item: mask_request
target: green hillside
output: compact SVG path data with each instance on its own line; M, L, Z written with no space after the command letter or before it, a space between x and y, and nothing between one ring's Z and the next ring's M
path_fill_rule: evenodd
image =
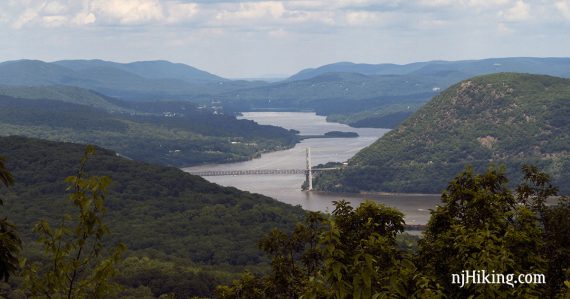
M108 97L89 90L76 87L66 86L11 86L5 85L0 87L0 95L21 99L46 99L88 106L116 112L132 112L132 110L124 108L114 102Z
M223 114L209 108L199 109L196 105L185 102L162 102L134 104L126 103L77 88L65 87L8 87L0 89L0 136L19 135L58 141L96 144L113 150L132 159L166 165L185 166L207 163L220 163L247 160L257 156L263 152L291 147L299 140L295 132L272 126L263 126L247 120L238 120L233 116ZM1 95L3 94L27 98L25 99Z
M570 80L548 76L508 73L503 73L473 78L454 85L432 100L398 127L350 159L348 167L335 173L328 173L316 179L316 187L321 190L352 191L426 192L439 193L448 181L467 164L483 167L491 163L506 166L509 176L518 181L518 171L523 163L534 163L554 177L554 181L565 194L570 192L570 86Z
M97 153L88 163L87 171L88 175L107 175L113 180L106 204L108 211L105 220L110 226L112 243L121 241L127 244L130 251L163 256L173 256L202 264L255 265L262 261L255 242L274 227L289 228L304 215L303 210L276 201L268 197L210 183L200 177L191 175L176 168L164 167L129 160L118 156L112 151L98 148ZM86 146L78 144L53 142L21 137L0 137L0 155L7 158L7 167L12 173L16 183L10 191L1 190L7 213L28 241L32 238L31 227L41 218L57 220L67 205L65 197L66 185L63 180L68 176L74 175Z

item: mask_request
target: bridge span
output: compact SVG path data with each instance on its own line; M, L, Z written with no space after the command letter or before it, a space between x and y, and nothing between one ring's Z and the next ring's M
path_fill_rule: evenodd
M309 171L310 170L305 169L257 169L253 170L220 170L208 171L190 172L191 174L201 176L223 176L246 175L291 175L298 174L307 175ZM341 168L319 168L315 169L311 169L310 172L315 173L324 171L328 171L340 169Z
M249 175L290 175L301 174L306 176L306 181L309 191L313 190L312 184L313 178L313 174L315 173L340 169L340 167L326 168L319 168L313 169L311 163L311 157L310 148L306 148L306 169L264 169L242 170L222 170L202 171L190 172L191 174L200 176L204 177L211 176L226 176Z

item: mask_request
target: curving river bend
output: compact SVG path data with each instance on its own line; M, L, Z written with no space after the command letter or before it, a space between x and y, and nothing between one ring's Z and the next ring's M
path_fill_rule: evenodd
M342 124L326 122L326 118L309 112L248 112L243 114L242 118L253 120L261 124L273 125L300 131L300 135L320 135L330 131L339 131L356 132L361 136L357 138L330 138L308 139L304 140L291 149L264 154L258 159L238 163L206 165L184 168L185 171L234 170L277 169L305 169L305 148L311 147L312 166L332 161L337 162L345 161L389 131L388 129L361 128L353 128ZM300 205L305 209L315 211L332 211L333 206L332 202L342 199L348 200L355 206L366 199L373 200L397 208L405 214L407 224L425 224L429 218L429 209L433 209L439 201L439 195L423 195L401 194L377 195L342 194L300 191L301 186L305 179L304 175L251 175L249 176L228 176L204 177L209 181L226 186L231 186L248 191L263 194L292 205Z

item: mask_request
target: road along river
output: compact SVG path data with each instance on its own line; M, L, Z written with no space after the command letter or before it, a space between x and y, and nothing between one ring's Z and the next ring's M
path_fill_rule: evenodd
M309 112L249 112L243 114L242 118L253 120L261 124L273 125L300 131L300 135L321 135L330 131L357 132L361 137L353 138L325 138L305 139L292 149L263 154L260 158L249 161L227 164L203 165L182 169L191 172L225 170L287 169L305 169L305 151L307 147L311 147L312 166L332 161L337 162L345 161L389 131L388 129L360 128L353 128L342 124L326 122L325 118ZM239 176L214 176L204 177L209 181L226 186L231 186L248 191L263 194L292 205L300 205L305 209L315 211L330 211L334 208L332 202L344 199L356 206L367 199L372 200L397 208L405 214L407 224L425 224L429 218L429 209L433 209L439 201L439 196L431 195L398 194L376 195L344 194L301 191L301 186L305 179L305 175L243 175Z

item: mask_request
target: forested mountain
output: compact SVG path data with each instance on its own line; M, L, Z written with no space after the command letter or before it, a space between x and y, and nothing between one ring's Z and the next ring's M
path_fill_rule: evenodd
M256 246L258 238L275 228L290 230L303 216L305 211L263 196L216 185L177 169L136 162L118 156L112 151L98 148L96 154L88 162L85 170L88 175L111 176L112 182L105 204L108 210L105 219L112 233L107 239L108 244L123 242L128 246L129 255L146 259L130 258L125 261L119 277L125 285L135 288L141 285L149 286L156 296L175 291L181 296L210 294L217 282L225 276L224 271L234 268L241 270L246 264L253 267L266 263ZM54 224L72 207L67 199L65 178L76 174L85 146L77 144L53 142L19 137L0 137L0 155L6 158L6 169L12 173L15 184L10 190L0 188L0 196L4 201L4 212L17 227L24 240L24 248L30 257L39 255L32 227L42 218ZM209 265L218 266L214 271L201 271L200 266L209 269Z
M234 91L223 95L227 106L239 105L240 110L273 107L289 109L302 108L311 109L322 115L326 115L328 120L344 123L357 127L382 127L393 128L440 91L460 81L474 76L502 72L519 72L570 77L570 58L494 58L480 60L458 61L440 61L420 62L403 65L389 64L358 64L344 62L327 65L314 69L306 69L284 81L252 89Z
M356 64L345 62L304 70L286 80L272 83L259 81L228 80L186 65L160 61L133 62L125 64L99 60L66 60L49 63L40 61L24 60L0 63L0 85L38 86L55 85L75 86L90 89L102 94L136 102L166 100L188 101L203 105L217 104L232 112L255 111L261 109L275 109L292 111L311 110L327 117L329 121L341 122L357 127L395 127L440 91L462 80L479 75L501 72L520 72L570 77L570 58L495 58L479 60L419 62L405 65L387 64Z
M453 176L469 164L481 168L488 164L505 165L510 176L518 181L518 169L525 163L534 163L551 175L563 193L569 193L570 165L570 80L547 76L509 73L502 73L473 78L454 85L432 100L398 127L350 159L347 168L335 173L328 172L317 178L316 187L322 190L347 191L378 191L439 193Z
M329 64L314 68L304 69L290 77L286 80L293 81L308 79L327 73L339 73L337 72L346 73L357 73L367 75L399 75L408 74L421 68L430 62L421 62L403 65L393 64L367 64L347 62L339 62L337 63Z
M103 109L112 112L134 112L124 107L124 105L109 97L89 90L70 86L20 86L0 85L0 95L20 99L35 99L39 100L44 99L64 102L88 106Z
M206 163L215 163L230 162L251 159L262 152L290 147L299 140L295 132L272 126L262 126L248 120L237 120L234 116L226 115L211 107L200 107L188 102L167 102L133 103L125 102L82 89L71 87L0 87L0 136L19 135L53 140L95 144L109 148L132 159L169 165L184 166Z
M235 87L245 86L250 87L258 84L239 81L224 85L227 80L183 64L176 64L164 61L152 61L123 64L99 60L69 60L50 63L34 60L18 60L0 63L0 85L27 86L63 85L80 87L94 90L110 96L118 96L134 100L157 100L165 98L180 98L184 99L201 94L211 94L212 90L219 93Z
M286 81L260 87L229 92L218 96L226 108L235 111L245 111L280 108L286 110L310 109L321 115L326 115L330 121L337 121L356 126L363 126L358 123L366 119L368 127L393 127L385 120L396 117L398 123L424 103L431 97L439 92L439 88L450 85L454 82L445 76L383 75L365 75L357 73L326 73L310 79L295 81Z

